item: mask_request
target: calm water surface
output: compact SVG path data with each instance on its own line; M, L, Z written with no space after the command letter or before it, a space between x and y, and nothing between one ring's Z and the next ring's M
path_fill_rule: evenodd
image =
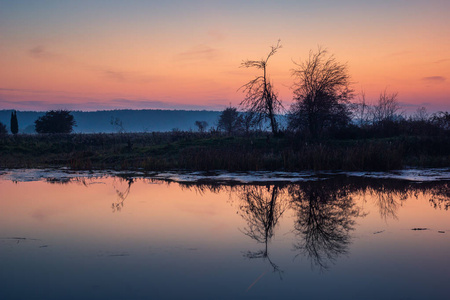
M344 176L294 184L234 185L170 183L140 178L107 177L60 179L42 179L17 182L0 175L0 299L290 299L297 298L320 299L450 299L450 185L448 181L422 183L387 179L348 178Z

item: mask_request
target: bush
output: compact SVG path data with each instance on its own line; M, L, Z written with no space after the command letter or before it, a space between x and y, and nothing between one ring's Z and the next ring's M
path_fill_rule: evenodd
M0 121L0 136L3 136L7 135L7 131L6 126L2 123Z
M63 110L52 111L47 112L44 116L38 118L35 122L36 133L71 133L73 128L76 124L73 115L71 115L69 111Z

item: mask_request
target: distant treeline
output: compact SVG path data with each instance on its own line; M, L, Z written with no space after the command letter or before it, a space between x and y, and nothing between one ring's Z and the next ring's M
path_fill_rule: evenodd
M182 130L180 131L196 130L195 122L199 120L207 122L209 126L216 126L220 112L214 111L162 110L130 110L113 110L88 112L80 111L72 111L71 114L73 115L77 125L72 129L76 133L112 133L121 131L126 132L144 132ZM46 112L26 111L17 111L17 116L19 127L19 133L26 133L30 134L35 133L34 123L38 118L43 116ZM0 110L0 122L6 125L8 133L10 131L10 121L12 110ZM121 128L116 121L121 122Z
M408 166L421 167L450 167L450 115L447 111L430 114L420 109L415 115L408 117L391 113L384 113L381 106L364 107L367 114L359 113L360 119L333 126L321 126L321 130L314 134L300 123L295 126L278 127L276 134L267 131L261 122L262 118L257 114L238 112L236 108L229 107L217 115L217 125L209 128L207 122L197 120L192 123L198 129L185 131L176 129L166 132L129 133L124 130L121 119L111 119L110 125L119 127L116 133L79 134L75 133L58 134L54 133L32 134L8 134L4 128L0 136L0 168L69 167L75 169L119 169L134 170L139 169L148 171L180 169L205 171L222 169L231 171L274 170L296 171L301 170L385 170L400 169Z

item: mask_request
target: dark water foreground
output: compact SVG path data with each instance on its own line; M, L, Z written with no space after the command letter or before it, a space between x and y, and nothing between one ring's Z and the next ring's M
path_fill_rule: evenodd
M82 173L42 170L0 171L0 299L295 299L448 299L450 295L450 183L444 170L421 172L411 170L401 174L370 173L366 174L311 174L301 173L220 174L154 174L153 179L123 174Z

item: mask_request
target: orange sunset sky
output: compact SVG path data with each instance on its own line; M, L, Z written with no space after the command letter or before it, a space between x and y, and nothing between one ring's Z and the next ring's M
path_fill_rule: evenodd
M406 111L413 111L424 105L429 111L450 110L450 0L312 1L238 1L234 0L224 1L141 1L135 0L71 1L67 0L51 1L10 1L0 0L0 109L35 110L61 109L88 110L132 108L205 109L220 110L229 105L238 105L244 97L237 89L258 74L256 70L239 68L242 59L261 59L280 38L283 47L270 61L268 73L285 107L289 108L292 98L292 75L293 61L300 61L306 58L310 49L317 49L318 44L325 47L341 62L347 62L356 93L365 89L367 101L374 102L381 91L398 92L400 101Z

